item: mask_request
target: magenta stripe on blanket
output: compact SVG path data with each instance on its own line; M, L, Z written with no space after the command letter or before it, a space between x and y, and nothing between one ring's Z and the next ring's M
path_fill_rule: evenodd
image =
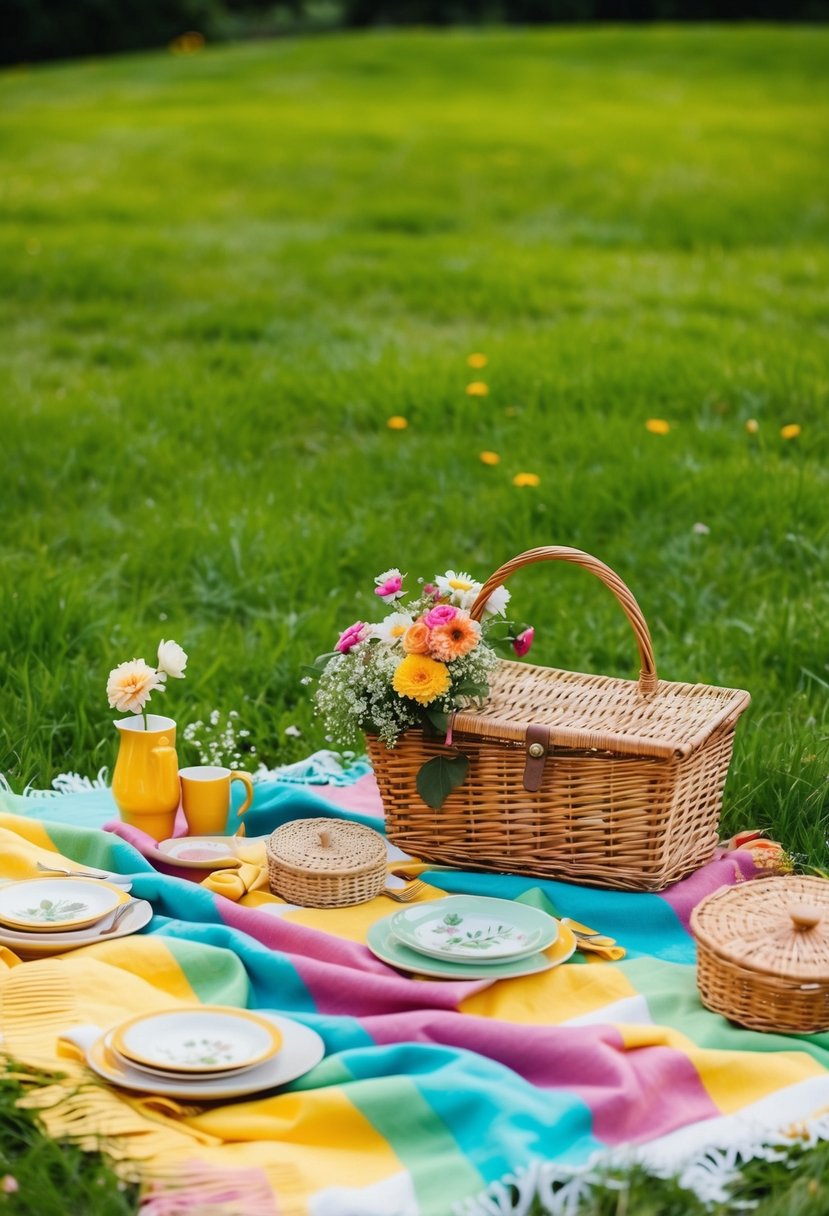
M458 1018L451 1014L423 1009L391 1016L361 1019L361 1023L377 1043L420 1042L476 1052L500 1063L539 1088L570 1088L593 1112L593 1133L607 1145L646 1141L701 1119L716 1117L721 1113L707 1094L693 1065L680 1051L660 1045L626 1049L620 1032L607 1023L578 1027L523 1026L518 1036L514 1024L480 1018Z

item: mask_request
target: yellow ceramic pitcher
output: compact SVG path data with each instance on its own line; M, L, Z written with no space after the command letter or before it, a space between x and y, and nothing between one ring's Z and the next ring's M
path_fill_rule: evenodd
M148 713L146 731L142 715L114 721L120 737L119 751L113 775L112 792L123 821L145 832L158 841L172 837L180 796L180 787L176 749L176 724L173 719Z

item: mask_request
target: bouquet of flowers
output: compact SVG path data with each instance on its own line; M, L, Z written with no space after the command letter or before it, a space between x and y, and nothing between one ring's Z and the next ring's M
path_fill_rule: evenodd
M489 677L498 659L491 642L508 642L519 657L527 653L532 643L533 630L525 627L518 634L504 618L510 595L504 587L497 588L486 603L481 624L471 618L469 611L483 586L466 573L450 570L431 583L419 583L415 596L407 600L403 585L406 576L393 568L375 578L375 595L392 610L378 624L356 621L341 634L333 652L318 657L315 666L319 679L315 706L324 719L333 741L352 746L362 730L376 734L391 748L406 729L419 728L446 735L452 712L472 702L482 703L489 693ZM426 762L416 782L420 793L430 805L440 806L450 790L463 781L469 763L458 753Z

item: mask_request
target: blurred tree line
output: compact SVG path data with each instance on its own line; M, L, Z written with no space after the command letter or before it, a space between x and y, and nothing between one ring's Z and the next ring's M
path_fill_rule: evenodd
M0 25L0 62L10 64L43 59L102 54L168 45L194 50L197 44L181 36L194 32L210 41L244 37L269 36L282 32L341 25L350 27L497 22L520 24L677 21L724 21L823 22L829 18L829 0L276 0L147 0L4 0Z

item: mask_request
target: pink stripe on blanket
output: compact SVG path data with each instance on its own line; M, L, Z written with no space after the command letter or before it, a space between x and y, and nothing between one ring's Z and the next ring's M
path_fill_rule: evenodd
M417 1008L425 1004L431 1007L455 1010L461 1001L487 987L492 981L413 981L376 959L365 945L334 938L323 932L294 923L270 913L243 907L217 896L216 905L225 925L244 931L265 946L285 954L309 991L318 1012L356 1017Z
M715 1117L721 1113L709 1096L690 1060L682 1052L662 1045L626 1048L618 1030L606 1023L580 1027L518 1026L499 1021L425 1009L360 1020L377 1043L421 1042L474 1052L504 1065L538 1088L570 1088L593 1112L593 1133L605 1143L643 1142L699 1120Z
M737 850L725 853L661 893L661 897L669 904L686 930L690 934L690 914L694 908L704 897L721 887L757 877L757 868L749 852Z
M342 810L370 815L382 821L385 816L377 784L372 772L359 778L349 786L316 786L310 787L316 795Z

